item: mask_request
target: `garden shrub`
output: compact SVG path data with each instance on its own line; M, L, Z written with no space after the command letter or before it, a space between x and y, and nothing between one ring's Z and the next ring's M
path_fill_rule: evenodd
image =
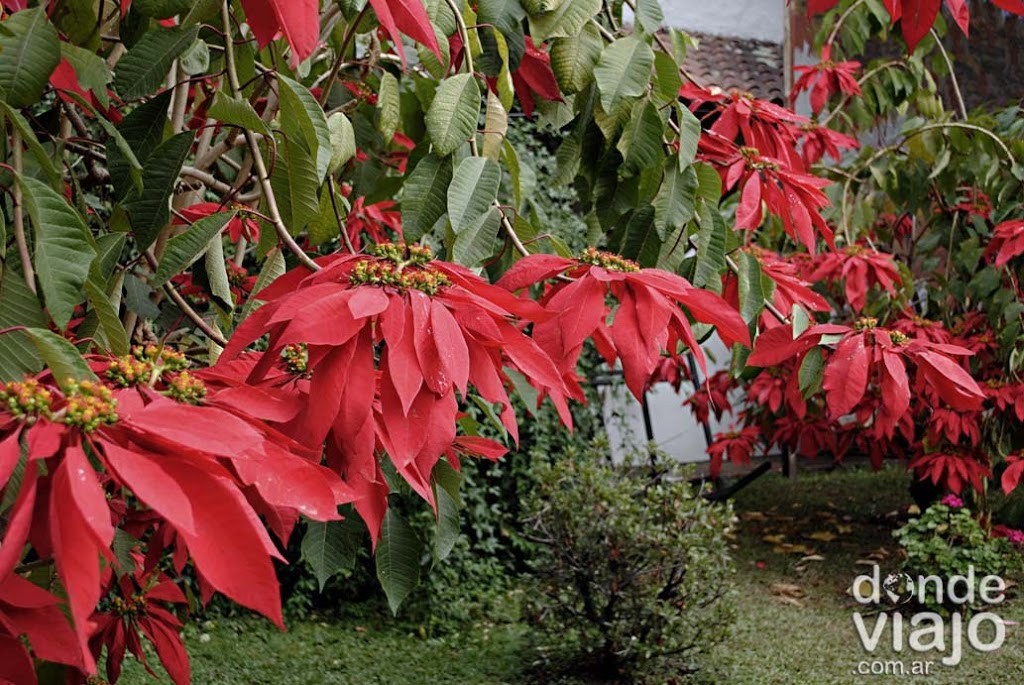
M726 638L734 615L733 562L727 545L734 515L729 504L710 504L689 483L679 467L656 460L657 469L621 469L592 456L562 461L545 468L540 483L527 502L528 523L540 550L532 566L534 583L526 598L526 610L544 644L541 650L553 663L567 659L573 670L585 669L603 677L628 676L637 681L672 678L693 670L695 658Z
M902 570L913 578L920 576L937 576L947 581L954 575L967 576L970 568L974 569L974 596L977 597L981 579L988 575L1004 576L1021 572L1021 557L1007 538L990 535L972 511L956 495L948 495L939 502L932 504L919 517L910 519L904 526L893 532L902 549L904 558ZM946 612L961 608L949 601L939 604L934 595L925 595L925 607L935 611ZM973 605L961 605L967 611L981 606L979 600Z

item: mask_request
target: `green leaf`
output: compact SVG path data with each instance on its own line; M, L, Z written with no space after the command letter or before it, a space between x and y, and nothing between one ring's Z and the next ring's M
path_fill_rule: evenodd
M21 326L40 328L47 326L47 318L38 299L28 288L21 275L12 268L4 268L0 285L0 329ZM21 380L25 374L34 374L42 368L43 362L27 335L22 331L13 331L0 335L0 381Z
M496 90L499 100L506 111L511 109L515 95L514 84L511 77L512 57L509 50L509 44L504 34L488 28L480 32L481 37L486 40L486 50L480 58L487 58L481 68L488 66L493 70ZM524 40L521 33L515 34L520 41ZM525 50L525 42L522 42L522 48L521 52ZM521 59L521 54L517 57Z
M19 133L23 142L46 174L52 185L60 182L63 176L53 163L53 154L44 149L28 122L17 109L13 108L5 102L0 102L0 111L3 115Z
M3 29L0 33L0 92L7 103L16 108L28 107L39 102L46 87L50 76L59 63L61 54L57 31L47 18L45 2L36 8L23 10L12 15L2 23Z
M393 138L401 120L400 111L400 104L399 83L392 73L385 71L381 78L377 105L378 115L377 126L386 143L390 143Z
M721 195L721 179L716 170L710 165L704 162L700 162L693 165L695 171L698 179L698 196L714 206L718 205Z
M68 381L97 380L95 375L74 345L63 337L44 329L34 328L28 328L25 332L46 366L52 371L54 378L62 388L66 388Z
M280 114L279 118L283 130L288 136L291 143L302 141L304 149L315 163L316 187L324 181L331 158L331 142L325 114L316 99L305 86L285 76L279 74Z
M140 105L130 112L116 128L107 131L110 138L106 145L106 152L111 181L118 193L119 199L125 197L131 188L130 183L141 192L142 186L142 167L162 142L165 128L168 124L167 113L173 91L167 90ZM104 122L106 118L99 116L96 121Z
M621 252L624 257L637 261L643 268L656 267L662 246L662 242L654 225L654 207L647 205L643 205L636 210L630 218L626 226L624 243Z
M693 164L701 134L701 123L687 107L681 105L677 108L680 131L679 139L680 147L678 155L680 169Z
M717 292L721 292L721 275L726 267L725 253L727 226L716 205L706 202L700 202L699 230L696 236L697 254L696 252L693 284L698 287L709 289Z
M124 280L125 292L125 304L129 310L135 313L142 319L156 319L160 314L160 310L150 299L154 290L141 280L130 273Z
M94 94L101 106L105 108L109 106L109 95L107 89L113 78L113 74L104 59L93 52L79 47L71 43L61 42L60 47L62 56L69 62L75 71L80 85Z
M502 144L502 159L506 166L511 181L513 196L516 208L522 207L523 201L523 188L522 167L515 147L506 137Z
M307 522L307 529L301 543L302 559L309 565L318 581L321 593L327 581L335 575L348 572L354 568L357 555L363 545L365 530L358 517L350 516L342 520L322 522L312 521Z
M670 55L661 51L656 51L654 61L656 92L660 102L677 102L679 91L682 81L678 65Z
M146 16L156 19L168 19L184 12L192 7L194 0L134 0L131 8L136 9Z
M458 234L486 213L496 198L501 176L500 167L492 160L479 157L466 157L456 168L450 185L447 192L447 210L454 233Z
M654 104L645 99L636 103L632 110L630 118L616 146L623 156L623 169L628 175L637 173L657 166L663 156L662 143L664 124L658 111Z
M645 92L649 83L654 60L654 53L648 44L633 36L617 39L617 40L604 49L598 62L594 69L594 75L600 94L600 99L603 109L610 113L622 99L629 97L638 97Z
M499 161L508 125L507 113L498 96L488 90L485 120L485 131L483 137L482 155L495 161Z
M526 12L519 0L480 0L477 11L478 15L478 24L483 25L490 25L495 27L504 34L513 34L519 29L522 19L526 17Z
M190 26L197 23L210 22L217 13L221 5L221 0L189 0L191 7L188 13L180 22L180 26Z
M569 94L581 92L594 78L594 68L600 58L604 44L603 39L596 28L588 22L578 34L567 37L553 39L550 50L551 67L562 91Z
M117 527L111 545L111 549L117 562L125 573L131 573L136 569L135 560L131 553L133 549L140 546L141 542L121 529Z
M752 326L756 325L757 318L764 309L765 293L762 287L761 269L760 264L756 257L746 252L738 252L738 293L740 313L745 322Z
M209 240L206 250L203 256L203 260L210 290L211 297L222 310L229 312L233 309L233 298L227 273L222 239L219 234Z
M203 74L210 68L210 49L206 42L198 38L179 58L179 64L183 72L189 76L194 76Z
M240 128L251 130L268 137L272 133L266 123L257 113L248 100L232 97L222 92L217 92L213 103L208 111L209 116L221 123L236 126Z
M639 24L644 31L649 34L654 34L659 30L664 20L664 16L658 0L637 0L635 16Z
M489 211L472 222L455 236L451 249L451 260L469 268L477 267L494 255L501 219L501 211L496 207L491 207Z
M333 174L355 156L357 148L354 129L351 122L344 113L336 112L327 119L331 148L331 157L327 172Z
M204 253L212 239L220 234L227 222L234 216L234 212L220 212L197 220L183 232L173 237L169 240L156 272L150 282L154 288L160 286L189 266Z
M793 338L794 340L804 333L811 324L811 319L805 309L799 303L794 303L791 311Z
M597 15L601 8L601 0L561 0L554 9L535 16L531 11L530 24L530 34L536 44L553 37L570 37L578 35L589 22Z
M98 12L101 4L85 0L63 0L49 3L47 9L50 19L56 28L61 37L61 42L69 42L91 51L98 51L101 46L100 30L103 22L99 20ZM21 2L26 5L30 3Z
M152 94L161 87L174 61L186 51L196 40L199 30L198 26L186 27L158 28L147 31L142 37L119 61L114 80L114 89L123 99L132 99Z
M442 460L435 466L435 477L434 488L437 507L437 527L434 539L434 557L437 562L444 561L450 554L461 534L459 487L463 476Z
M442 81L426 114L426 125L432 141L434 152L442 156L448 156L475 135L480 108L480 92L475 78L468 74L459 74Z
M330 184L324 184L320 191L319 198L319 210L317 216L310 220L307 227L308 239L311 245L318 246L339 237L342 229L334 212L334 206L331 195L332 190ZM334 200L339 206L338 211L343 218L342 206L346 214L350 206L344 197L336 193Z
M127 334L119 318L117 309L111 301L111 297L100 284L100 278L88 278L85 284L85 291L89 302L98 319L99 329L108 351L115 355L124 355L129 353L129 343ZM120 301L120 292L116 300ZM121 283L117 284L119 291Z
M308 223L318 215L320 206L319 199L319 191L320 183L314 163L308 152L300 143L288 139L278 146L278 156L271 177L271 183L283 219L293 236L302 231Z
M389 606L394 614L419 582L422 545L412 528L393 508L388 508L382 523L380 538L377 545L375 557L376 575L387 597Z
M42 291L50 315L61 331L67 326L75 306L83 300L83 287L88 276L90 265L95 255L94 249L88 239L88 229L83 219L66 201L64 197L42 182L30 177L21 176L17 179L24 192L25 206L35 231L35 247L34 262Z
M435 24L433 28L440 54L440 58L422 44L417 44L417 54L421 64L433 78L432 82L437 83L450 71L450 46L445 35L443 35Z
M250 296L243 307L240 319L244 320L264 303L256 297L265 287L285 273L286 267L284 257L280 249L275 247L269 251L252 290L253 296Z
M127 233L108 233L97 238L95 247L97 255L92 264L90 277L97 277L102 283L107 283L115 270L127 239Z
M805 355L798 371L798 377L799 387L802 393L807 396L819 390L823 379L824 361L823 355L821 347L815 346Z
M428 232L447 210L447 190L452 180L453 168L451 159L447 157L441 158L433 154L429 154L420 160L407 179L403 187L401 202L401 212L404 236L408 241L417 241Z
M655 211L655 225L661 238L665 241L669 233L687 223L693 218L695 210L695 201L698 182L696 173L692 167L688 167L682 172L670 159L665 171L662 184L654 201Z
M140 249L146 249L153 243L161 229L168 223L170 216L169 200L173 194L181 168L190 151L193 142L194 132L189 131L173 136L158 147L147 161L143 170L143 189L140 195L125 206L130 218L133 232Z

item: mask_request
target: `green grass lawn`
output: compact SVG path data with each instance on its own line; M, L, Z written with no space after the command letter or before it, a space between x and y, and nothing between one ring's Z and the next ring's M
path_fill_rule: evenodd
M988 654L967 652L957 668L941 666L938 655L893 654L891 647L867 656L860 646L851 616L859 607L847 593L855 576L869 569L857 561L877 561L883 570L896 567L895 546L889 532L903 521L909 500L906 476L895 469L877 473L855 470L803 475L793 482L770 473L737 495L736 506L741 525L735 542L740 595L739 616L732 638L713 652L695 681L709 685L841 685L903 683L998 685L1024 681L1024 627L1010 626L1002 649ZM532 659L526 626L505 622L471 627L445 640L422 639L415 630L383 617L371 618L343 618L330 622L291 622L286 634L257 619L215 620L189 627L186 638L192 658L193 683L224 685L429 685L526 684ZM867 659L903 662L909 672L915 659L934 661L929 678L853 675L857 662ZM1016 597L997 610L1004 619L1024 623L1024 600ZM124 684L153 683L136 663L127 663Z
M1009 626L1003 648L988 654L967 651L957 667L944 667L936 654L893 653L889 631L875 655L864 654L853 622L852 613L861 608L847 592L856 576L870 569L857 561L877 561L883 571L897 569L896 548L889 532L903 522L909 501L907 476L897 469L876 473L861 470L805 475L791 482L771 473L738 495L736 505L742 523L737 549L738 582L743 599L732 639L713 653L713 659L702 679L706 682L739 685L805 684L810 685L851 685L861 683L896 683L997 685L1024 681L1024 627ZM852 673L860 660L901 661L909 674L914 660L933 660L930 677L862 676ZM1024 623L1024 600L1017 596L996 610L1003 619ZM781 552L785 545L805 545L815 554ZM810 556L819 556L821 560L801 561Z

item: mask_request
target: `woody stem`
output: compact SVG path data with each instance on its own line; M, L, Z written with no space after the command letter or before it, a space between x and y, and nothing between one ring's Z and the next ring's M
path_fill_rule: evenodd
M312 271L317 271L321 268L309 257L293 238L284 224L259 144L254 133L246 128L243 132L252 156L260 186L267 204L268 215L280 241L293 253L302 264ZM236 98L241 98L242 94L236 66L233 45L231 18L227 0L222 3L221 10L225 33L225 59L228 78L232 94Z

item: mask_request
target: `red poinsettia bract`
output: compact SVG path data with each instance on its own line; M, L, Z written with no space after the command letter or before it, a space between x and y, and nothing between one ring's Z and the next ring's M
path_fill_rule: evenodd
M513 292L563 274L570 280L556 282L543 296L541 303L553 317L535 323L533 337L558 364L563 375L572 378L585 340L590 337L609 365L621 361L627 387L639 399L648 380L659 362L662 351L676 355L680 343L691 350L706 373L704 356L681 306L698 321L714 325L727 345L738 344L749 345L749 332L739 313L714 293L694 287L684 278L659 269L642 269L635 263L616 255L589 248L577 259L544 254L530 255L516 262L497 284ZM606 323L612 309L605 302L609 294L617 301L613 323Z
M280 598L271 558L282 558L259 518L264 515L284 541L299 513L316 520L338 519L337 505L353 500L337 475L315 462L316 457L234 405L207 393L203 383L189 374L182 356L154 348L136 349L133 355L92 364L102 378L55 383L50 375L0 385L0 482L14 499L0 549L0 571L8 572L20 562L27 542L40 561L54 561L76 637L76 657L86 673L95 673L95 660L88 647L96 628L92 618L102 594L100 557L117 564L110 549L117 527L139 540L148 535L149 554L159 557L165 548L174 548L175 567L179 572L190 557L194 563L205 600L216 590L282 625ZM24 465L21 481L10 478L20 462ZM132 493L130 508L121 492Z
M942 4L942 0L884 0L883 3L889 13L893 23L900 21L901 31L911 54L917 45L928 33L936 21ZM964 34L968 34L969 26L969 5L967 0L945 0L945 4L954 21ZM839 0L808 0L808 11L810 15L826 12L836 6ZM1024 2L1020 0L992 0L993 4L1006 11L1024 16Z
M179 226L187 221L193 222L220 212L231 211L236 213L227 222L222 232L228 235L232 242L236 242L243 236L250 243L257 243L259 239L259 223L245 214L245 207L238 205L227 207L215 202L200 202L178 211L182 218L176 217L174 223Z
M308 392L301 394L305 404L298 418L283 427L292 437L317 450L327 440L327 459L359 496L355 504L376 540L386 507L387 486L376 455L385 451L400 475L425 499L434 504L431 476L436 463L454 444L460 397L465 399L470 385L485 401L502 405L501 419L514 440L518 440L516 422L505 387L510 381L502 368L513 368L553 401L565 424L571 425L567 388L553 362L518 326L513 317L535 322L546 315L539 306L488 283L463 267L434 259L427 248L384 243L373 247L373 255L333 255L317 260L323 269L315 273L298 268L282 276L256 296L267 302L236 330L216 369L229 374L246 345L269 333L269 341L257 364L250 366L243 380L251 384L262 384L286 366L296 379L308 377Z
M988 465L978 460L975 454L955 452L935 452L920 455L912 460L909 465L917 474L920 479L928 479L937 485L942 485L958 495L968 483L978 492L982 492L984 488L983 479L991 476L991 470Z
M862 311L866 305L868 291L872 285L877 285L891 295L895 295L897 285L901 284L902 280L891 256L859 244L847 246L842 251L825 253L816 258L815 269L809 276L810 281L843 281L846 299L856 313Z
M531 37L527 36L525 40L525 51L517 69L511 75L514 88L524 112L528 117L532 116L535 106L535 95L545 100L561 102L562 98L560 89L551 67L549 54L535 45Z
M737 230L756 230L764 219L764 209L781 218L784 230L789 236L807 248L813 255L816 251L817 237L815 232L821 235L830 247L834 247L834 233L819 212L830 203L822 189L830 185L830 181L788 169L780 160L764 157L754 148L736 148L733 144L719 145L719 150L726 148L726 156L704 155L708 160L720 166L719 172L726 190L738 187L740 193L735 225ZM711 145L704 145L703 150L711 150Z
M393 208L396 203L391 200L380 201L376 203L366 204L364 197L358 197L353 202L346 216L345 225L346 230L354 249L358 250L362 248L364 232L374 244L387 242L396 238L402 239L401 213ZM395 234L388 234L388 229Z
M827 300L818 293L811 289L811 284L801 273L804 269L801 262L809 262L809 255L799 253L784 259L770 251L752 246L744 249L758 259L762 273L773 281L775 285L772 295L772 301L775 307L786 316L790 316L794 307L798 305L806 311L821 312L829 312L831 308ZM723 297L735 308L739 309L739 278L729 271L723 277ZM761 328L765 329L782 325L772 313L765 309L760 319Z
M921 392L932 391L952 408L963 411L980 410L985 397L983 391L955 358L972 356L972 352L959 346L909 338L901 332L878 327L875 319L863 318L853 327L831 324L814 325L794 339L790 327L781 326L765 331L758 339L747 363L753 366L772 367L791 359L800 362L810 349L826 341L837 345L826 362L823 380L826 404L832 416L838 418L851 412L864 400L870 383L876 384L881 393L881 402L874 420L879 432L891 437L899 421L910 409L912 392L907 369L908 361L916 367L915 385ZM791 374L791 382L796 382L797 374Z
M151 673L155 675L148 663L139 634L150 642L168 674L175 685L188 685L190 681L190 664L181 635L182 623L173 612L174 605L187 606L187 600L181 588L168 576L157 569L145 566L146 561L141 554L133 553L132 558L136 568L117 577L110 566L103 570L103 607L91 617L97 629L90 643L96 659L106 649L106 671L109 682L114 683L119 679L123 660L128 651Z
M793 102L799 93L810 90L810 101L813 113L818 114L823 110L831 97L838 93L849 96L860 95L861 89L855 77L856 70L860 68L860 62L854 61L834 62L831 58L831 45L827 45L822 48L821 61L813 66L795 66L793 70L801 75L794 85L790 98Z
M379 23L393 43L401 59L403 66L407 64L402 38L402 34L409 36L413 41L429 49L439 60L443 59L441 55L436 35L424 4L421 0L368 0L377 16Z
M713 478L717 478L720 473L724 457L733 463L748 464L760 438L760 430L755 426L747 426L740 430L716 435L715 440L708 448L708 454L710 458L710 473Z
M808 124L809 120L805 117L769 101L756 98L750 93L717 89L706 89L690 84L684 84L679 91L680 97L688 101L691 109L696 112L703 106L713 105L718 116L708 130L710 136L740 146L754 148L764 157L782 161L783 166L799 170L803 167L796 149L801 126Z
M1024 220L1009 220L1001 223L995 227L992 238L985 252L985 257L990 259L994 258L994 264L997 268L1001 268L1014 258L1024 254Z
M1022 477L1024 477L1024 451L1010 455L1006 458L1006 467L1002 475L1001 483L1004 493L1008 494L1017 488Z
M296 66L312 54L320 41L319 0L241 0L247 22L261 49L283 33L291 49L291 64Z
M814 122L801 126L800 137L801 144L800 153L806 167L810 167L820 161L826 154L836 161L840 161L842 156L842 150L854 150L860 147L859 141L855 138Z

